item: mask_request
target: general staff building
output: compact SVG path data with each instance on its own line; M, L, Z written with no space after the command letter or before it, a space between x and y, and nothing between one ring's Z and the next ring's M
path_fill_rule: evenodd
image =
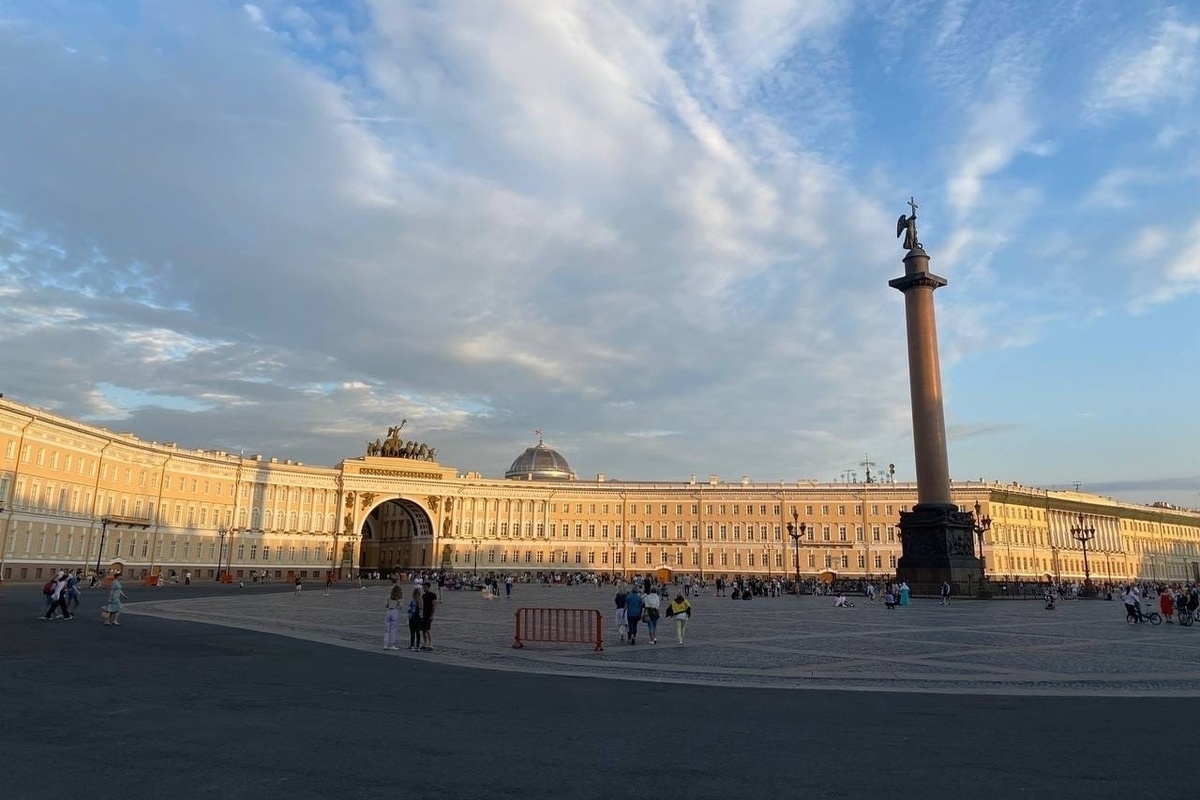
M916 503L916 484L892 482L850 483L726 481L716 476L678 481L579 480L561 454L541 442L520 454L504 478L489 478L436 463L436 451L404 442L399 430L334 467L148 442L0 398L0 576L5 580L42 580L56 568L123 568L129 578L191 573L196 579L311 578L397 568L512 573L591 572L630 576L662 566L703 579L722 576L881 577L893 574L901 549L897 527L899 513ZM1084 548L1071 531L1094 530L1086 552L1093 581L1200 581L1200 513L1166 505L1143 506L1085 493L988 482L954 482L954 502L992 520L981 544L987 574L993 581L1083 580Z

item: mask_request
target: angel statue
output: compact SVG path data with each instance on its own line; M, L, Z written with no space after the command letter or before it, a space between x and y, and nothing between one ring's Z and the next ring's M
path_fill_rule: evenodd
M901 214L897 222L896 237L904 235L904 239L903 246L905 250L910 250L921 247L917 233L916 221L917 217L916 212L919 206L915 203L915 199L910 197L909 203L912 213L908 216Z

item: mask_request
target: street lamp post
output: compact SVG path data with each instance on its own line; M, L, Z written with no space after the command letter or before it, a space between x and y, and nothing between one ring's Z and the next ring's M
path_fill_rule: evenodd
M215 580L220 583L221 577L221 567L224 556L224 542L228 532L227 526L221 525L217 531L219 538L219 546L218 559L216 567L216 575Z
M615 557L620 546L617 542L610 542L608 546L610 550L610 579L615 582Z
M986 575L983 546L985 533L990 529L992 522L990 516L983 516L981 503L976 500L972 521L972 529L978 540L978 550L981 567L981 582L979 590L980 596L985 596L987 592Z
M768 580L772 582L772 563L774 547L773 544L768 544L765 549L768 569Z
M1085 576L1084 586L1082 592L1086 596L1093 596L1095 591L1091 581L1087 552L1087 543L1094 538L1096 532L1094 527L1085 526L1085 515L1081 512L1077 515L1078 526L1070 529L1071 536L1081 543Z
M98 577L100 573L100 565L106 539L106 533L108 525L112 523L112 519L106 516L101 518L102 526L102 531L99 543L95 571L95 573Z
M788 535L792 538L794 544L795 556L795 582L797 595L800 595L800 570L799 547L801 538L805 535L807 527L805 523L800 523L798 518L799 516L797 508L792 509L793 522L787 524Z
M473 558L474 562L473 569L473 576L477 576L478 564L478 551L479 539L476 537L472 537L471 541L473 548Z

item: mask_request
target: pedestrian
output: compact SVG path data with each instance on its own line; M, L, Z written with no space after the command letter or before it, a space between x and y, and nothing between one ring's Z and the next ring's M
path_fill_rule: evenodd
M127 600L120 578L123 573L119 570L114 572L110 586L108 599L102 611L102 616L105 626L120 626L119 617L122 610L122 603Z
M59 571L56 575L49 597L49 606L43 618L47 620L53 619L55 610L61 610L62 619L68 620L74 616L68 609L67 603L68 599L68 593L67 588L68 580L64 572Z
M385 617L383 643L383 650L398 650L397 639L401 606L403 602L403 593L399 585L394 583L385 604Z
M896 606L896 596L890 587L884 597L885 606L887 610L894 610Z
M902 582L899 589L899 605L908 607L910 598L910 588L906 582Z
M331 592L331 588L333 583L333 576L331 571L327 571L326 575L325 584L325 588L324 595L329 596Z
M948 581L943 581L940 589L941 601L941 605L945 606L950 603L951 591L951 587Z
M73 573L68 573L67 582L67 608L73 617L80 603L81 595L78 586L80 575L78 570Z
M504 581L505 585L506 598L507 600L511 596L513 585L513 579L511 575L506 576Z
M686 624L692 613L692 606L682 593L678 593L666 611L667 616L674 619L676 627L677 639L678 644L682 645L684 642Z
M646 625L646 630L652 644L656 644L657 640L656 633L658 620L660 616L660 598L658 593L654 592L650 592L643 597L643 613L642 618Z
M185 572L185 582L184 580L185 585L191 585L192 574L190 570Z
M294 586L294 594L299 595L302 589L302 579L298 574L295 579Z
M426 583L422 597L422 609L421 628L423 643L421 649L427 651L433 651L431 631L432 620L437 606L438 596L432 589L430 585Z
M632 589L626 597L625 606L628 629L628 642L631 646L636 644L636 640L638 625L641 619L643 608L643 596L641 592L641 586L635 582Z
M1160 611L1164 619L1168 624L1172 624L1172 617L1174 613L1174 594L1168 589L1159 594L1159 599Z
M627 593L619 584L615 597L615 619L618 631L619 641L625 641L627 636L628 628L628 624L626 608Z
M422 628L421 616L422 612L422 593L420 589L413 589L407 608L407 614L410 637L409 651L417 651L421 650Z

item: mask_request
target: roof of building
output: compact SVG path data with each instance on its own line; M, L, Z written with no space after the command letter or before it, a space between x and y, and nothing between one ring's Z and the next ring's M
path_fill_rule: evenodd
M539 441L538 445L528 448L516 458L505 474L505 478L515 480L552 481L569 481L577 479L575 473L562 455L552 448Z

